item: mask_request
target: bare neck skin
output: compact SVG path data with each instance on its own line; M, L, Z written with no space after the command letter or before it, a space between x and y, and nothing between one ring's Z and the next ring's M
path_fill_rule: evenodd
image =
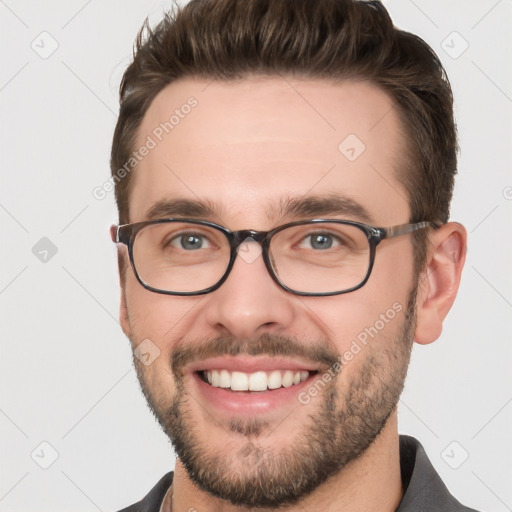
M391 416L382 432L361 458L351 463L340 472L297 503L281 510L288 512L304 511L313 512L328 512L333 511L354 512L373 511L392 512L396 510L404 493L401 480L399 450L399 439L397 429L397 416L395 411ZM184 467L177 459L172 487L173 499L173 512L186 512L192 508L202 512L237 512L247 509L235 506L228 502L212 496L198 488L190 479ZM171 512L170 505L165 512ZM262 512L270 509L261 509Z

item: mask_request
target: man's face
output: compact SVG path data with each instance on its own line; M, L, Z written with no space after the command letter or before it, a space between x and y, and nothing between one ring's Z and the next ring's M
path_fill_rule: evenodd
M236 504L250 506L274 506L295 502L364 453L393 415L405 379L414 329L415 285L411 236L405 236L380 243L371 277L365 286L351 293L325 297L303 297L286 292L273 281L252 243L239 253L230 275L218 290L205 295L187 297L158 294L142 288L129 267L123 287L122 324L135 349L145 339L161 353L149 366L134 358L140 382L148 403L170 438L191 480L205 491ZM155 99L144 117L135 146L139 149L150 137L157 142L135 169L129 205L131 222L147 220L149 211L159 202L158 217L192 217L221 224L231 230L249 229L267 231L286 222L316 218L337 218L388 226L409 222L407 193L395 177L404 148L396 113L387 95L368 83L344 82L337 85L324 81L275 78L249 78L234 82L212 82L184 79L167 86ZM235 391L209 385L203 372L212 370L245 373L302 372L300 383L267 391ZM335 196L353 201L367 210L367 220L355 211L323 211L321 200ZM206 203L215 208L212 216L175 209L177 199ZM317 208L298 217L286 214L287 201L318 200ZM182 114L168 134L157 129L178 109ZM192 95L198 102L194 108L181 109Z

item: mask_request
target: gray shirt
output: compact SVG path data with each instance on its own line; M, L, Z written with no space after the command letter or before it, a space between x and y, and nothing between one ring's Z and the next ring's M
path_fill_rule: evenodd
M478 512L463 505L451 495L429 460L421 443L413 437L400 434L400 460L402 481L405 491L401 501L395 512ZM147 495L139 502L119 511L120 512L159 512L163 499L173 480L173 471L164 475Z

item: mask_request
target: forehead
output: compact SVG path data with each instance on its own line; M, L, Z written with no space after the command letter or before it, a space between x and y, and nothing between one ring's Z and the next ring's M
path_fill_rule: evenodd
M279 217L288 202L311 197L317 199L339 197L360 206L380 225L408 221L407 195L397 178L403 144L398 117L390 97L371 83L347 81L336 83L330 81L285 77L248 77L233 81L207 81L189 78L173 82L157 95L145 115L137 135L136 149L149 148L134 169L130 201L130 222L145 220L158 204L178 200L196 201L210 206L207 217L212 213L231 228L246 227L268 229L273 216Z

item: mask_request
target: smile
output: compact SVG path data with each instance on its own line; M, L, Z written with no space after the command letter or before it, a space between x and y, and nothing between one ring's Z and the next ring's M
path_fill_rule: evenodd
M299 371L285 370L274 370L270 372L261 371L257 371L253 373L246 373L238 371L230 371L226 369L216 369L212 370L205 370L198 372L201 379L212 386L228 389L235 391L265 391L278 389L282 387L287 388L301 383L308 379L311 372L304 370Z
M264 414L285 415L300 405L298 398L301 391L310 386L313 380L318 377L323 368L319 363L303 359L282 357L226 355L211 358L193 363L184 369L184 374L190 376L188 381L199 403L214 416L253 418L257 415Z

